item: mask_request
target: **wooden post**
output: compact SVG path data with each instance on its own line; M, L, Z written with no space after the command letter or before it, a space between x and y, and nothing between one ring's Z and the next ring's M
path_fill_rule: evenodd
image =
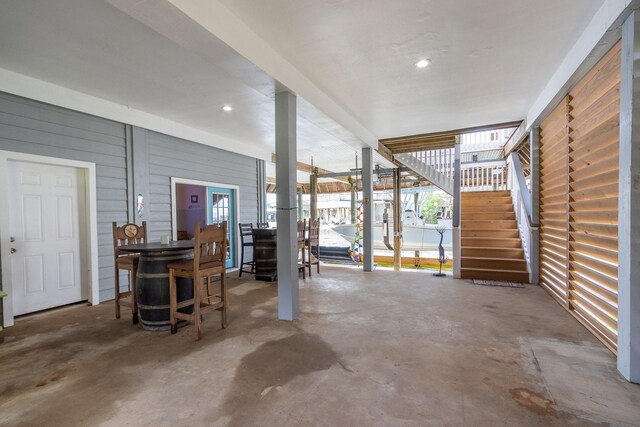
M461 233L460 229L461 207L461 188L460 181L461 177L460 154L460 137L456 136L454 164L454 186L453 209L453 236L453 240L452 244L453 248L453 276L456 278L461 278Z
M317 174L317 169L314 169L314 172L310 176L310 219L317 219L318 215L317 208L317 181L318 177Z
M356 224L357 220L357 196L356 185L352 185L351 188L350 209L351 207L351 224Z
M415 194L414 192L414 211L419 217L420 213L420 210L418 205L419 195L417 191ZM419 268L420 264L420 251L416 250L414 253L415 260L414 261L414 266Z
M394 175L393 186L394 192L394 271L401 271L401 257L402 253L401 242L402 225L401 223L402 219L401 180L401 173L400 168L394 168Z
M540 128L536 127L530 130L529 142L530 146L530 164L531 186L531 233L529 254L530 256L530 282L534 284L539 284L539 259L540 261L539 245L540 195Z

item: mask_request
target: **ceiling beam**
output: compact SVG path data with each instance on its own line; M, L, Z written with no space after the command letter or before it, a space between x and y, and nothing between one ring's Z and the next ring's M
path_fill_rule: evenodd
M455 136L470 133L502 129L514 127L519 127L521 120L516 121L506 122L501 123L463 128L452 130L429 133L382 139L379 141L384 143L391 142L398 140L418 140L442 136Z
M525 140L527 136L526 131L527 127L526 125L526 121L523 121L520 125L511 136L507 142L504 147L504 158L508 157L511 152L516 150Z
M321 168L313 166L309 164L298 161L296 163L297 170L303 172L311 174L316 173L324 175L330 174L332 178L337 181L347 183L348 175L338 175L328 170ZM272 163L276 164L276 154L272 153L271 159Z

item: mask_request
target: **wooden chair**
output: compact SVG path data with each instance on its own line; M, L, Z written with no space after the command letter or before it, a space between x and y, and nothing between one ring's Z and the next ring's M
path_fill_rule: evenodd
M253 227L252 223L238 223L239 227L241 243L241 259L240 264L239 277L241 277L243 272L251 274L255 274L255 260L253 254L251 261L244 262L245 247L249 247L253 249L254 247L253 237L252 233ZM251 267L249 271L244 270L244 265L248 265Z
M120 305L129 307L132 311L132 320L133 324L138 324L138 312L136 292L136 280L139 256L135 254L123 254L118 250L118 246L131 244L144 243L147 241L147 231L146 220L140 226L130 223L125 224L119 227L116 222L112 222L114 253L115 311L116 318L120 319ZM125 292L120 292L120 277L119 270L125 270L129 271L129 290Z
M320 259L319 238L319 230L320 226L319 219L310 219L309 224L309 233L308 238L305 245L308 251L307 255L307 263L309 270L309 278L312 274L312 266L314 263L317 267L317 272L319 275L320 269L320 264L319 257ZM316 247L316 254L315 261L312 255L312 247Z
M298 250L301 254L301 268L299 265L299 270L302 270L303 279L306 279L305 250L306 249L305 242L306 219L297 222L297 238Z
M227 221L220 226L210 225L201 230L200 223L196 221L195 230L194 255L193 260L185 260L169 264L170 300L170 312L171 334L177 333L177 320L181 319L194 323L196 340L201 339L201 324L203 320L203 310L217 310L221 312L221 323L223 330L227 325L226 268L225 266L227 250ZM193 282L193 298L178 303L176 281L177 277L191 278ZM220 293L216 295L212 291L211 276L220 275ZM190 305L194 306L193 314L183 313L177 310Z
M257 224L257 228L260 229L265 229L270 228L268 222L258 222Z

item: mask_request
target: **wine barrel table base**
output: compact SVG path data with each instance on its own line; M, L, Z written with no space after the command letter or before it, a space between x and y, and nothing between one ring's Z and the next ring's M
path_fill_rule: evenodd
M168 244L152 243L122 246L120 250L139 253L140 255L137 273L136 292L140 322L145 330L154 331L170 330L169 289L169 275L168 264L177 261L193 258L193 241L175 241ZM177 296L178 302L193 298L193 280L186 278L177 278ZM179 310L185 313L193 313L193 304ZM188 322L180 321L177 326L184 326Z
M256 280L267 281L277 281L277 229L252 229L254 244L255 276Z

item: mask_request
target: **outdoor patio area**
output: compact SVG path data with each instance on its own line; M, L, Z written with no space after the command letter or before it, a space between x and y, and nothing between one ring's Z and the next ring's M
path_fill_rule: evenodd
M640 420L640 387L626 382L616 371L615 357L538 286L519 288L476 286L469 281L435 278L425 273L383 271L364 274L358 269L324 266L321 273L301 283L301 316L295 323L276 320L277 285L233 276L230 283L229 327L221 331L218 312L205 318L202 341L194 342L192 325L180 329L176 336L166 332L147 332L131 323L127 310L120 321L114 319L112 301L98 306L75 305L18 319L15 326L0 334L0 425L484 425L633 425Z

